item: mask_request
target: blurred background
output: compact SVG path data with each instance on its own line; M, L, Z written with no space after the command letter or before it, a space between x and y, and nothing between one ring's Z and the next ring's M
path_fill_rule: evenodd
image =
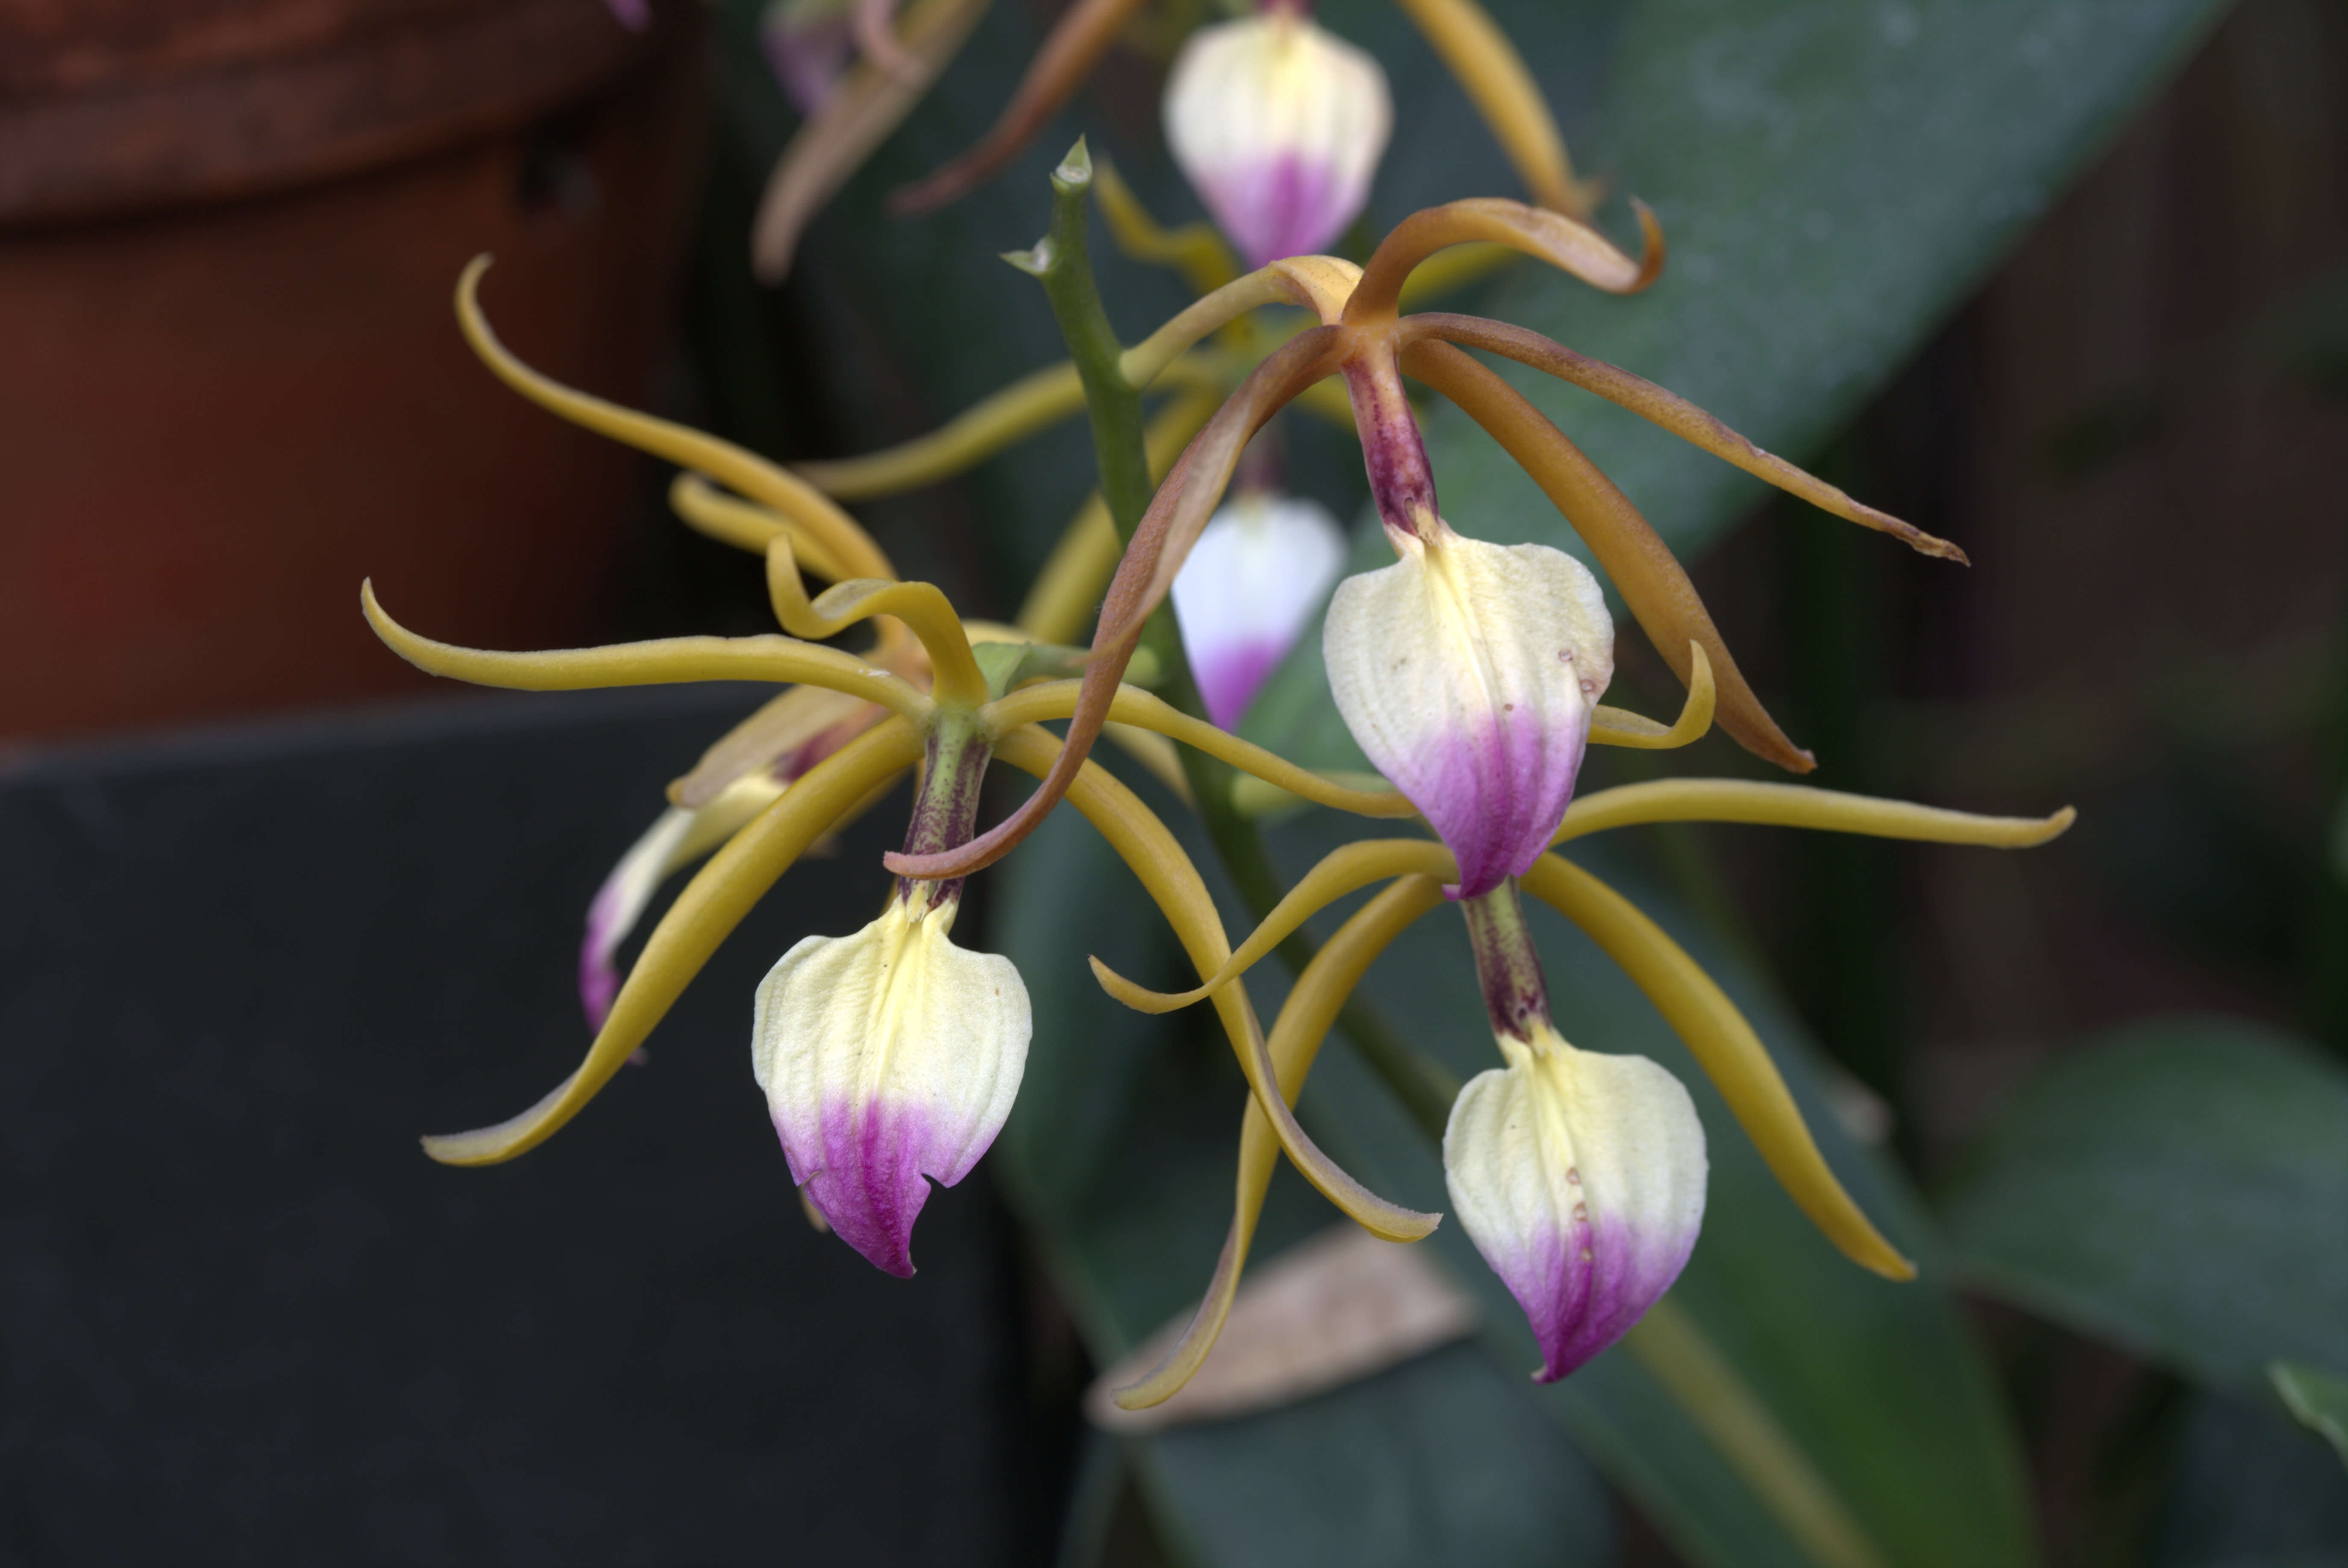
M1072 954L1139 943L1099 857L1057 830L975 892L973 939L1016 954L1036 994L1038 1046L1019 1116L977 1179L932 1199L910 1285L808 1231L736 1057L755 978L797 936L867 918L888 809L767 902L623 1080L561 1140L491 1172L430 1167L407 1140L527 1105L584 1048L572 967L585 900L699 749L762 696L728 687L522 699L438 689L377 645L353 603L363 576L407 624L454 643L519 649L767 627L760 566L676 523L663 466L557 421L499 387L458 338L448 300L466 259L494 253L482 299L505 342L551 377L798 461L910 438L1060 351L1039 290L991 258L1042 232L1045 170L1079 132L1169 222L1197 213L1158 139L1157 90L1183 7L1134 35L1013 170L939 214L897 221L883 201L985 128L1058 5L999 0L938 87L817 222L780 289L751 281L747 240L760 186L796 122L759 53L757 5L664 0L635 28L593 0L0 0L0 1235L5 1235L0 1561L700 1562L1729 1563L1828 1561L1755 1524L1615 1351L1554 1398L1522 1388L1522 1359L1474 1339L1294 1408L1147 1437L1105 1437L1078 1410L1086 1382L1195 1295L1211 1264L1240 1091L1181 1026L1101 1011ZM1682 551L1745 668L1832 786L1998 813L2080 809L2068 837L2024 856L1715 828L1654 833L1620 863L1718 953L1860 1189L1926 1260L1930 1307L1880 1308L1832 1268L1744 1258L1719 1126L1712 1229L1682 1290L1873 1540L1857 1563L2348 1564L2348 1475L2277 1397L2270 1360L2348 1375L2348 514L2333 466L2348 445L2348 13L2327 0L1994 6L1532 0L1498 5L1589 168L1663 215L1673 268L1651 297L1596 303L1510 270L1474 302L1667 384L1853 493L1964 546L1970 570L1915 557L1585 410L1568 424ZM1003 618L1093 482L1085 432L1068 425L927 492L858 509L901 566ZM1399 129L1352 253L1416 206L1517 188L1456 88L1384 3L1326 0L1320 17L1387 64ZM1545 537L1555 518L1458 420L1430 427L1448 512L1470 533ZM1354 517L1365 492L1352 444L1292 420L1273 432L1290 483ZM1308 648L1250 722L1312 762L1326 694ZM1130 341L1187 296L1096 238L1111 316ZM1669 674L1626 635L1622 700L1671 712ZM1300 1186L1274 1202L1273 1247L1330 1222ZM1114 1071L1046 1050L1052 1030L1113 1032ZM1670 769L1759 774L1717 737ZM1342 1063L1303 1109L1352 1117ZM1592 759L1590 788L1651 773L1620 752Z

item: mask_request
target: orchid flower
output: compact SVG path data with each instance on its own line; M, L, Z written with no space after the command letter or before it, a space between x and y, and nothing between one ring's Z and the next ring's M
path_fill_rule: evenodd
M1365 750L1458 855L1461 897L1485 892L1537 856L1567 806L1582 741L1581 715L1602 694L1612 666L1611 629L1586 568L1546 545L1500 546L1462 537L1437 512L1434 478L1402 378L1407 373L1457 403L1529 470L1577 531L1683 685L1694 679L1694 649L1702 648L1718 689L1720 726L1756 754L1798 773L1815 764L1782 733L1746 683L1682 567L1630 501L1528 400L1453 344L1488 348L1583 387L1835 515L1896 536L1924 553L1962 560L1958 548L1853 499L1755 446L1668 391L1519 327L1474 316L1397 310L1404 284L1424 260L1449 245L1494 242L1546 261L1609 293L1642 290L1662 269L1661 234L1644 208L1645 253L1636 262L1581 222L1513 201L1477 199L1420 211L1397 225L1362 268L1327 256L1278 261L1206 295L1121 356L1117 372L1130 387L1145 387L1207 335L1262 305L1303 306L1320 321L1271 352L1201 429L1159 488L1106 595L1062 767L1013 815L950 854L890 857L892 871L919 877L964 876L1006 853L1043 820L1098 734L1146 622L1169 593L1231 479L1246 443L1275 413L1321 382L1342 377L1362 441L1372 492L1398 565L1342 585L1323 629L1334 696ZM1408 655L1408 668L1386 668L1380 660Z
M1827 1237L1856 1263L1889 1279L1912 1278L1913 1267L1875 1228L1829 1170L1764 1044L1726 995L1659 925L1555 848L1592 833L1643 824L1699 821L1766 824L1903 840L2004 848L2040 845L2065 831L2075 816L2067 807L2042 820L1985 817L1782 783L1676 779L1620 787L1576 799L1525 874L1457 903L1468 918L1488 1016L1503 1063L1471 1080L1453 1100L1442 1146L1447 1189L1463 1228L1524 1309L1541 1352L1540 1380L1562 1377L1619 1337L1667 1290L1689 1254L1703 1216L1705 1137L1682 1087L1653 1061L1577 1048L1559 1036L1519 898L1520 889L1570 919L1626 972L1689 1047L1787 1193ZM1155 1014L1210 998L1330 904L1385 882L1304 967L1272 1027L1269 1048L1279 1090L1292 1104L1347 997L1380 954L1462 880L1451 851L1422 840L1368 840L1343 846L1309 871L1218 973L1187 993L1148 991L1094 961L1095 975L1114 997ZM1242 1121L1235 1218L1210 1284L1188 1328L1157 1368L1116 1396L1128 1408L1170 1398L1207 1358L1236 1291L1280 1150L1253 1103ZM1663 735L1610 727L1604 709L1591 739L1649 748L1686 744L1710 727L1716 694L1700 645L1688 654L1696 676L1681 719Z
M1320 379L1342 376L1360 433L1373 496L1397 563L1342 583L1323 627L1333 697L1365 751L1443 841L1348 845L1296 886L1223 969L1189 994L1151 994L1095 965L1110 992L1152 1012L1210 997L1334 898L1393 880L1304 970L1267 1044L1282 1103L1292 1099L1341 1002L1386 942L1447 897L1468 915L1502 1066L1478 1077L1454 1099L1444 1147L1451 1198L1471 1239L1520 1301L1542 1349L1542 1377L1562 1377L1621 1336L1669 1288L1693 1247L1704 1206L1704 1132L1684 1089L1654 1063L1579 1049L1558 1034L1519 901L1520 888L1566 911L1628 967L1697 1053L1795 1198L1854 1259L1893 1278L1913 1272L1835 1182L1752 1029L1669 938L1550 848L1579 830L1630 820L1751 819L1984 844L2043 842L2071 819L1990 820L1783 786L1642 787L1572 803L1586 745L1682 746L1720 719L1747 748L1798 772L1810 767L1747 687L1684 573L1637 513L1555 427L1451 343L1490 347L1573 380L1828 510L1946 558L1962 552L1776 459L1660 388L1506 325L1461 316L1401 315L1395 303L1410 271L1438 248L1472 240L1509 243L1617 293L1643 287L1661 262L1653 225L1641 263L1570 219L1516 203L1471 201L1407 219L1361 269L1325 257L1279 262L1209 295L1116 363L1133 387L1240 312L1270 303L1307 305L1322 321L1271 354L1192 443L1156 492L1111 584L1065 748L1041 789L995 829L944 854L889 856L900 875L953 878L991 863L1034 826L1126 691L1119 677L1145 621L1178 580L1250 437L1282 406ZM1591 572L1561 551L1466 539L1444 521L1403 372L1452 397L1525 464L1587 542L1689 692L1687 708L1671 727L1601 706L1614 661L1612 621ZM1167 1398L1203 1361L1235 1291L1277 1145L1254 1118L1278 1114L1259 1088L1242 1130L1239 1208L1215 1277L1189 1329L1158 1369L1118 1396L1133 1408ZM1076 158L1056 178L1084 175Z
M499 1163L530 1150L577 1115L640 1046L726 934L797 859L912 769L920 779L903 852L918 859L953 851L970 834L986 768L996 759L1041 777L1057 773L1061 744L1039 725L1074 714L1083 682L1057 676L1078 655L960 617L933 584L898 582L871 541L838 506L797 474L716 438L564 387L520 363L496 341L475 297L486 257L469 266L457 292L459 319L478 353L508 386L564 418L685 466L672 497L695 528L765 556L773 609L787 635L682 638L604 648L518 654L461 649L401 627L365 584L362 611L386 645L426 672L491 686L540 691L742 678L790 683L794 688L717 746L679 789L686 799L747 818L737 826L707 817L664 831L615 881L633 903L650 867L682 861L695 838L721 842L661 918L607 1006L583 1062L541 1101L506 1122L423 1140L431 1158L458 1166ZM950 1184L967 1173L1001 1128L1024 1066L1029 1018L1023 985L1005 962L951 944L959 883L900 878L880 917L848 938L810 937L782 956L758 991L753 1065L795 1181L825 1222L884 1271L910 1273L910 1234L930 1178ZM1172 924L1201 976L1220 971L1232 953L1205 882L1159 817L1096 763L1075 768L1064 796L1109 840ZM1241 985L1228 985L1215 1004L1252 1094L1266 1106L1276 1143L1323 1192L1372 1233L1396 1241L1423 1237L1437 1220L1376 1197L1344 1172L1307 1137L1272 1086L1268 1043ZM1282 792L1378 816L1410 814L1400 797L1327 781L1128 685L1115 694L1111 720L1205 750ZM815 691L844 702L860 731L776 780L778 738L805 730L775 718ZM872 656L818 643L870 619L881 632ZM879 655L899 638L916 644L924 684ZM799 568L802 557L835 584L810 600Z

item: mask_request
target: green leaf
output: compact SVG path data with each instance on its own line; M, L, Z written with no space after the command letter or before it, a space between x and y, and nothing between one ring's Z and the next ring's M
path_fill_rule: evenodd
M1914 0L1860 7L1833 0L1635 0L1622 21L1595 103L1577 122L1576 160L1654 206L1672 245L1664 277L1643 295L1612 299L1543 268L1514 268L1478 308L1632 371L1697 403L1764 447L1800 462L1818 450L1916 351L2224 8L2219 0L2104 0L2067 5L1982 5L1976 0ZM1609 473L1684 559L1693 559L1769 492L1761 482L1574 388L1511 366L1506 373ZM1445 515L1466 534L1580 548L1546 498L1473 424L1446 407L1428 422L1427 438ZM1292 754L1318 766L1352 766L1352 746L1328 712L1316 649L1285 665L1251 733L1283 737ZM1499 0L1494 14L1519 38L1538 36L1550 0ZM1366 526L1357 542L1356 568L1385 564L1384 542ZM1321 718L1300 746L1297 721ZM1803 526L1849 527L1820 514ZM1517 193L1512 186L1449 194Z
M1834 1556L1827 1543L1796 1531L1627 1346L1618 1346L1542 1394L1543 1405L1691 1562L1726 1568L1868 1562L1971 1568L2035 1561L2017 1446L1989 1367L1946 1289L1948 1273L1928 1216L1891 1166L1855 1146L1825 1107L1817 1053L1755 972L1663 893L1595 845L1574 854L1663 924L1736 1000L1773 1050L1827 1157L1863 1208L1923 1270L1920 1281L1896 1285L1862 1272L1820 1237L1778 1187L1684 1047L1630 981L1586 939L1545 910L1532 911L1559 1026L1578 1046L1653 1058L1687 1083L1705 1125L1712 1169L1703 1239L1666 1304L1718 1355L1863 1543L1860 1555ZM1497 1063L1461 923L1440 910L1373 969L1369 987L1392 1018L1464 1077ZM1316 1139L1381 1193L1416 1206L1444 1206L1440 1164L1349 1053L1331 1053L1304 1097ZM1484 1304L1489 1341L1511 1369L1528 1372L1540 1359L1518 1307L1453 1224L1427 1241Z
M2327 1440L2348 1464L2348 1379L2302 1366L2277 1360L2268 1367L2270 1379L2289 1410L2303 1425Z
M1969 1278L1983 1289L2220 1387L2253 1392L2263 1385L2271 1360L2348 1367L2348 1253L2341 1246L2348 1201L2348 1075L2310 1046L2240 1019L2168 1020L2122 1028L2047 1068L1993 1125L1948 1185L1941 1212Z
M1192 1545L1205 1560L1233 1568L1286 1568L1292 1564L1601 1564L1614 1560L1612 1513L1601 1482L1540 1414L1520 1383L1475 1345L1437 1351L1332 1393L1261 1417L1170 1430L1144 1446L1144 1472L1156 1496L1175 1501Z
M1113 1360L1199 1299L1228 1227L1244 1086L1208 1008L1153 1019L1127 1010L1101 993L1084 964L1088 953L1137 977L1179 975L1180 955L1159 916L1111 851L1074 811L1061 810L988 881L994 946L1017 962L1035 1009L1035 1030L1022 1095L989 1160L990 1171L1036 1238L1098 1362ZM1231 1567L1461 1563L1596 1568L1613 1560L1612 1513L1601 1484L1570 1441L1540 1414L1528 1384L1471 1344L1443 1350L1284 1409L1134 1439L1131 1453L1167 1528L1202 1562ZM1326 1203L1284 1168L1267 1208L1256 1259L1340 1221ZM1251 989L1269 1016L1278 987L1251 979Z

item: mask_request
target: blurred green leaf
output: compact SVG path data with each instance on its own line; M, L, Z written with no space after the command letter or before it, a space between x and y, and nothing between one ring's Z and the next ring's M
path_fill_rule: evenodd
M1833 0L1634 0L1620 26L1595 104L1578 120L1577 160L1654 205L1672 244L1665 276L1643 295L1616 300L1532 266L1512 270L1480 307L1653 380L1705 407L1761 446L1804 461L1852 417L1960 303L2224 8L2219 0L2106 0L2068 5L1984 5L1971 0L1901 0L1861 6ZM1762 483L1586 394L1512 366L1506 373L1602 466L1685 560L1698 554L1768 492ZM1445 513L1465 533L1510 542L1529 538L1581 552L1551 505L1479 430L1446 407L1426 431ZM1317 648L1305 648L1283 668L1249 727L1319 766L1354 766L1354 750L1328 709ZM1493 12L1519 37L1537 35L1550 0L1499 0ZM1365 527L1355 564L1384 565L1386 547Z
M2302 1366L2277 1361L2268 1367L2271 1381L2288 1409L2303 1425L2327 1440L2348 1464L2348 1379Z
M2047 1068L1995 1123L1948 1184L1941 1213L1970 1283L2066 1325L2116 1342L2215 1387L2257 1391L2275 1358L2322 1367L2348 1366L2348 1251L2341 1246L2348 1207L2348 1073L2297 1039L2239 1019L2161 1020L2122 1029Z
M1890 1165L1857 1147L1826 1109L1816 1051L1763 981L1718 938L1601 846L1574 853L1662 923L1731 993L1771 1047L1828 1159L1860 1204L1923 1271L1919 1282L1895 1285L1859 1270L1825 1241L1786 1197L1683 1046L1635 987L1591 943L1544 909L1532 912L1560 1028L1582 1047L1651 1057L1687 1083L1704 1121L1712 1169L1704 1236L1668 1300L1712 1346L1861 1535L1882 1563L1978 1568L2035 1562L2017 1446L1989 1367L1945 1287L1948 1273L1927 1214ZM1621 1346L1540 1395L1542 1404L1691 1563L1738 1568L1831 1561L1805 1546L1635 1356ZM1497 1063L1461 923L1440 911L1373 970L1369 987L1392 1018L1464 1077ZM1417 1206L1446 1207L1439 1161L1349 1053L1331 1053L1304 1096L1315 1137L1381 1193ZM1488 1342L1511 1370L1529 1371L1540 1359L1519 1310L1454 1224L1427 1241L1485 1305Z

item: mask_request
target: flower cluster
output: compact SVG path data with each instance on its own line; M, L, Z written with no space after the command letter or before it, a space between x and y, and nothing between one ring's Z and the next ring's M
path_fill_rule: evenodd
M558 387L507 355L478 310L479 262L458 287L459 314L474 347L507 383L561 415L680 464L673 501L689 524L764 556L779 634L529 655L455 649L399 627L366 590L365 613L393 649L434 674L530 689L748 677L792 686L707 753L597 898L582 961L582 995L598 1033L581 1068L530 1110L498 1126L425 1141L434 1158L462 1165L511 1159L552 1133L613 1078L727 933L797 858L911 771L919 782L885 908L853 935L808 937L782 956L757 991L752 1060L791 1173L815 1214L877 1266L901 1276L929 1181L959 1181L1003 1127L1024 1072L1032 1016L1012 964L951 941L963 880L1004 855L1064 800L1103 832L1179 935L1200 984L1162 994L1094 965L1112 995L1152 1013L1205 1001L1215 1009L1249 1087L1232 1231L1203 1303L1165 1363L1118 1396L1135 1408L1168 1398L1204 1360L1231 1306L1274 1164L1282 1155L1362 1226L1392 1242L1419 1239L1438 1221L1371 1193L1313 1143L1291 1109L1341 1006L1382 951L1419 917L1450 902L1465 915L1499 1060L1457 1093L1442 1144L1451 1204L1471 1240L1522 1305L1553 1379L1611 1345L1672 1285L1695 1241L1705 1203L1705 1135L1684 1088L1656 1063L1570 1045L1555 1026L1522 896L1553 906L1616 959L1677 1029L1797 1202L1857 1263L1893 1278L1913 1272L1835 1181L1752 1026L1669 936L1558 847L1595 831L1657 821L1746 821L2000 847L2044 842L2071 819L1989 819L1783 784L1674 779L1574 796L1586 747L1677 748L1719 725L1755 753L1798 773L1810 767L1748 686L1682 568L1628 500L1529 402L1457 346L1482 347L1573 382L1831 512L1946 558L1958 551L1770 456L1662 388L1503 322L1400 309L1405 282L1435 252L1469 241L1508 245L1613 293L1643 288L1662 263L1652 219L1639 261L1570 216L1511 201L1473 200L1414 214L1361 267L1326 257L1279 258L1208 293L1142 343L1086 367L1132 395L1170 377L1186 413L1151 443L1164 476L1121 552L1098 545L1099 516L1081 517L1016 627L965 622L934 585L904 582L834 499L945 471L1030 428L1066 401L1068 375L1048 371L913 449L793 472L708 437ZM1372 788L1310 772L1228 732L1263 674L1305 630L1343 556L1332 520L1259 494L1224 505L1243 448L1266 421L1325 382L1341 385L1395 563L1339 583L1321 626L1334 703L1384 780ZM1249 776L1269 796L1426 826L1434 836L1354 841L1316 865L1235 949L1201 878L1161 819L1088 754L1104 733L1124 738L1165 776L1173 742ZM1556 503L1688 693L1671 725L1607 707L1615 629L1596 574L1558 549L1469 538L1443 519L1406 376L1449 398L1492 435ZM1379 889L1310 960L1268 1030L1247 997L1246 971L1336 899ZM1187 634L1205 715L1153 694L1142 632L1170 597ZM1243 374L1197 358L1262 307L1303 308L1309 323L1251 348ZM613 958L662 877L708 853L622 981ZM981 785L997 760L1042 780L1018 810L980 833ZM1091 648L1064 646L1103 587ZM875 641L858 654L825 643L870 622ZM1080 192L1092 171L1074 158L1058 178Z
M1251 14L1196 27L1179 46L1169 70L1162 109L1167 143L1209 212L1251 265L1327 249L1361 213L1392 130L1394 108L1385 71L1374 57L1316 23L1308 0L1255 0ZM801 234L817 211L913 107L975 26L986 0L917 0L899 17L894 0L771 0L760 31L777 80L807 120L773 170L752 242L757 270L771 282L786 274ZM1538 204L1580 219L1590 214L1595 188L1577 180L1557 123L1519 52L1476 0L1395 0L1466 91ZM1066 105L1112 46L1133 30L1142 0L1076 0L1057 20L994 126L970 150L894 197L899 212L916 213L947 203L1004 170Z

